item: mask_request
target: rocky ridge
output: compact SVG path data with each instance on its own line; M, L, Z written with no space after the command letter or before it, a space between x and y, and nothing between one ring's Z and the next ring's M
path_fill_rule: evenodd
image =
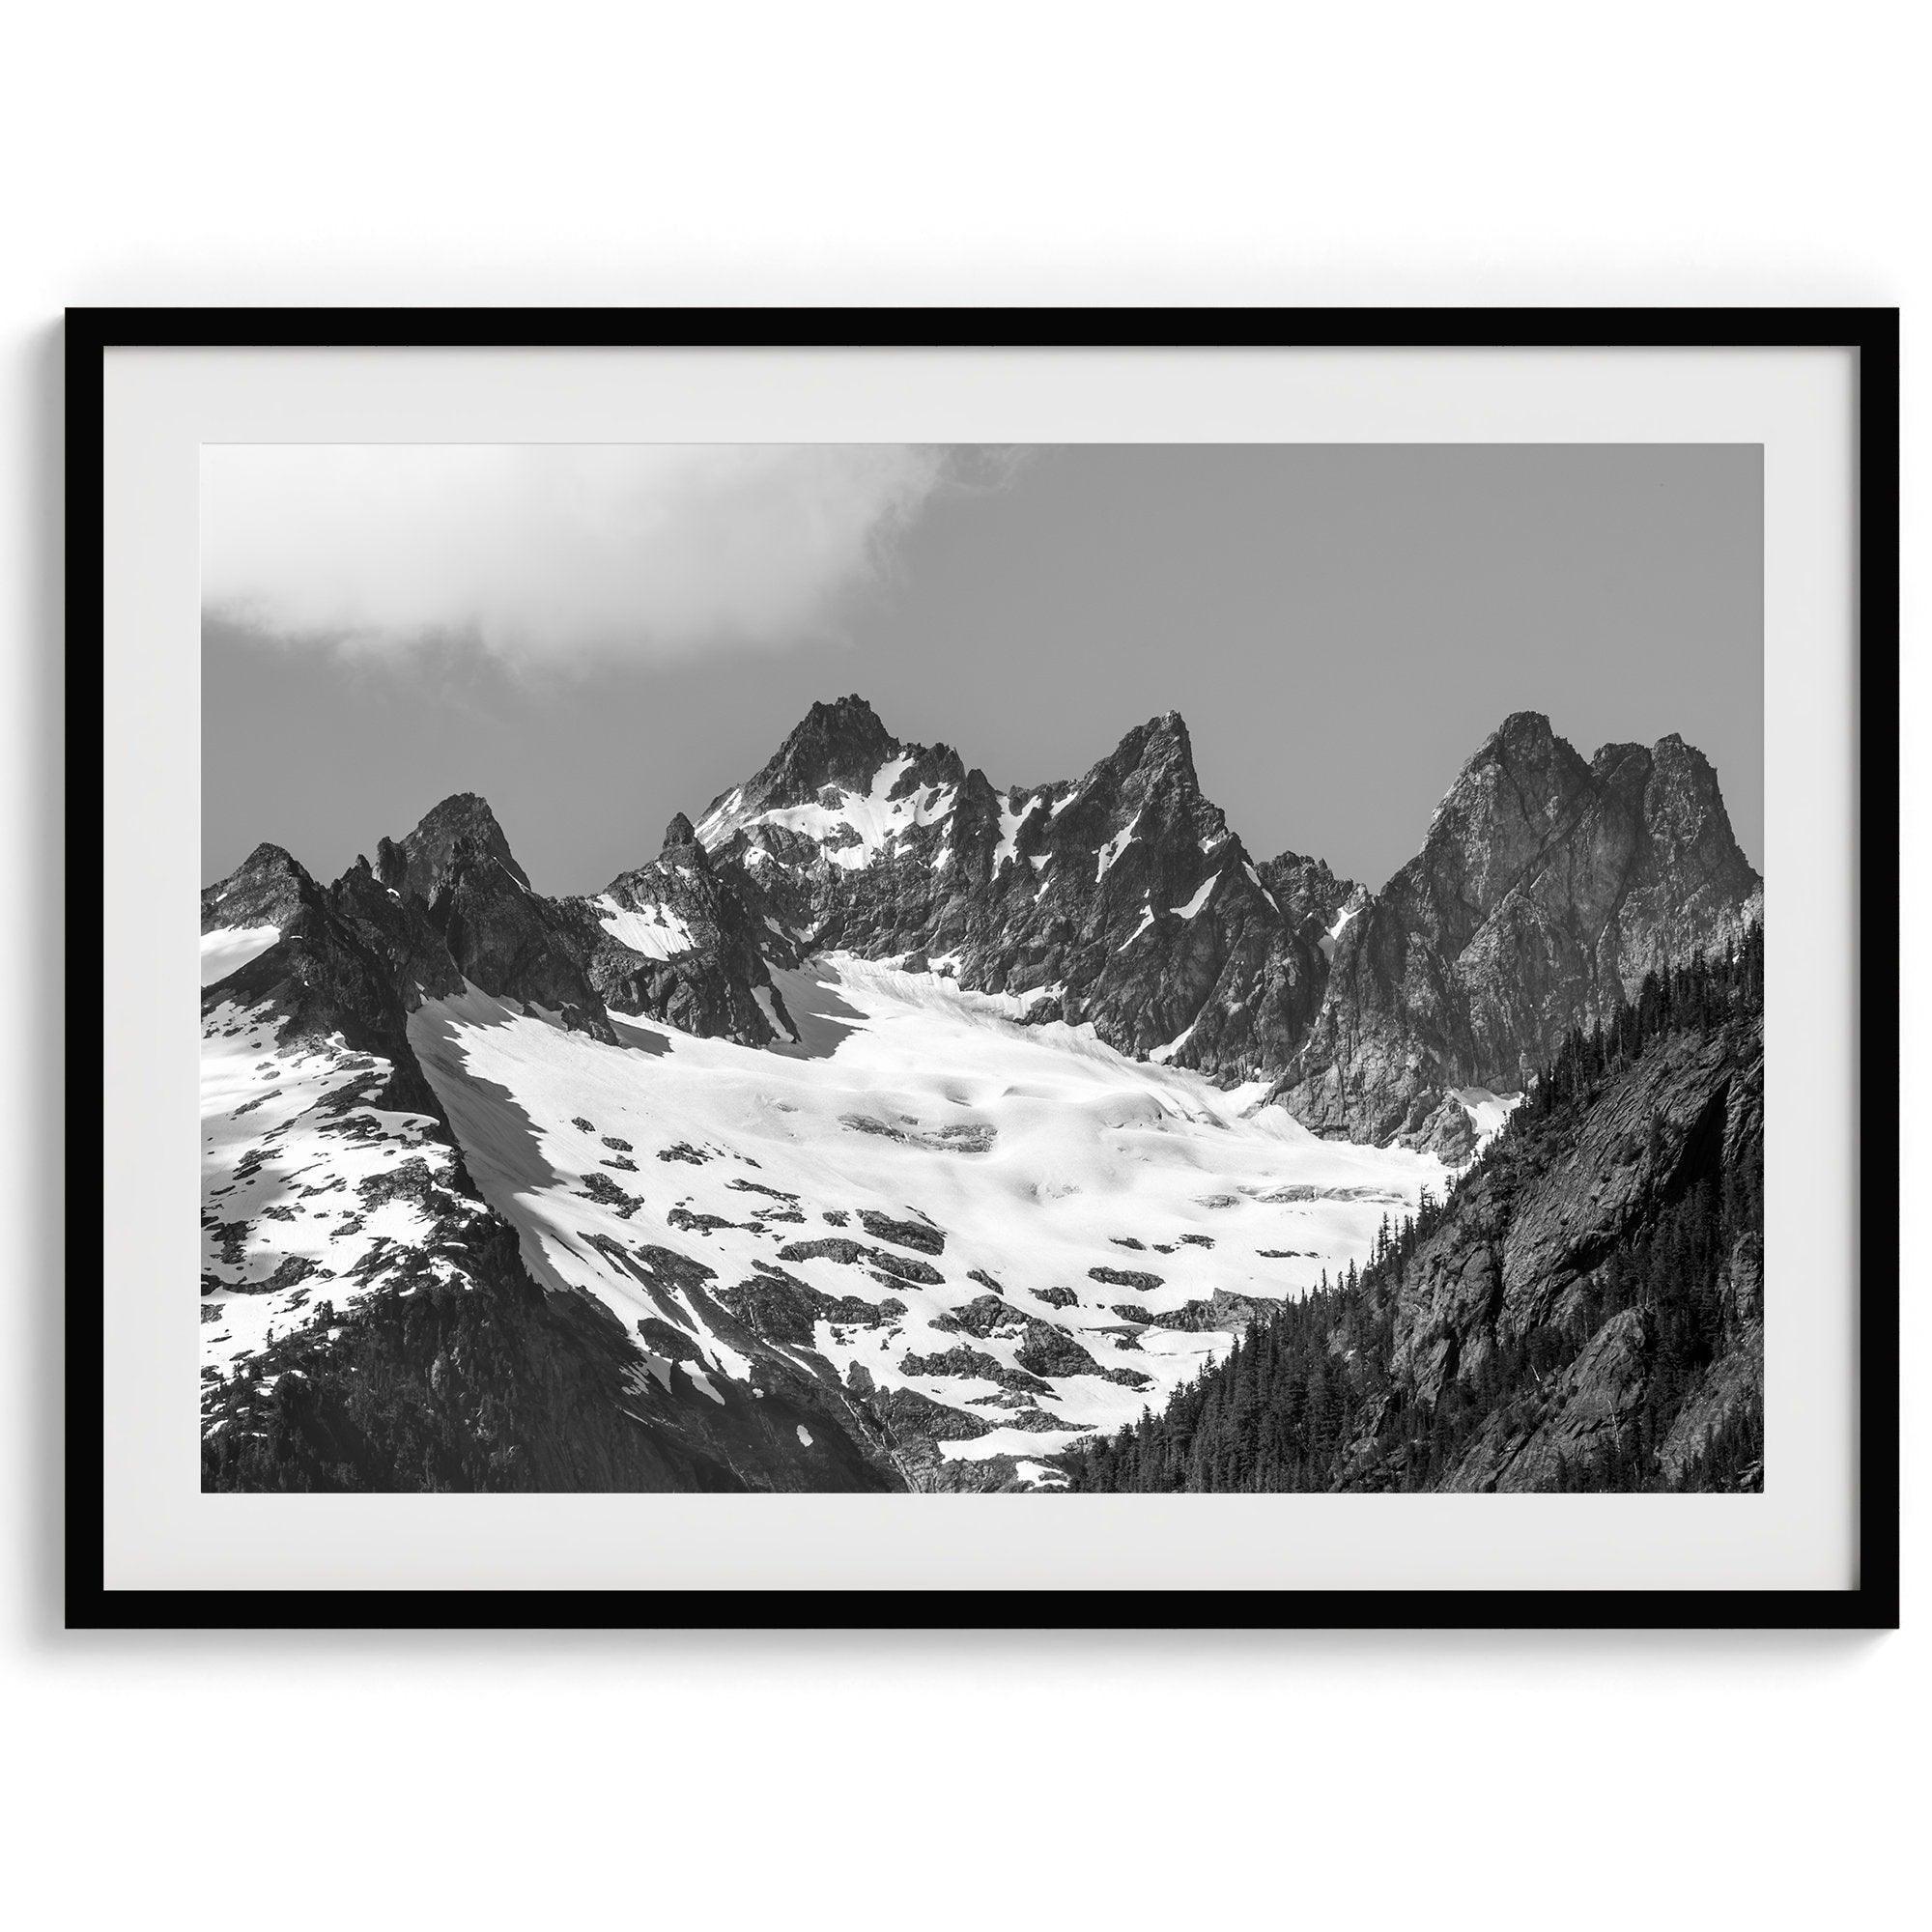
M1007 998L1026 1019L1091 1023L1109 1045L1235 1082L1283 1065L1315 1015L1325 972L1319 948L1281 908L1222 811L1201 793L1186 725L1176 712L1147 722L1078 781L1001 791L948 746L906 745L889 734L864 699L851 696L814 709L754 780L721 796L697 822L697 838L771 924L804 951L839 949L876 959L896 958L951 976L963 989Z
M1075 1488L1126 1489L1504 1492L1761 1489L1763 1481L1764 1037L1762 927L1754 925L1719 960L1646 976L1636 1006L1617 1009L1607 1025L1570 1033L1529 1101L1445 1199L1387 1230L1364 1270L1274 1314L1166 1411L1073 1458Z
M1539 713L1510 717L1465 766L1435 815L1422 850L1353 915L1337 936L1321 1009L1270 1095L1318 1131L1350 1139L1435 1146L1455 1158L1468 1151L1467 1111L1456 1090L1519 1093L1573 1024L1600 1021L1656 967L1721 949L1762 912L1762 883L1738 848L1712 766L1675 735L1654 746L1607 745L1586 763Z
M535 892L483 799L459 793L325 888L281 848L265 844L203 895L205 1031L231 1063L204 1166L216 1194L205 1210L204 1317L253 1369L319 1325L385 1336L425 1374L379 1303L489 1284L515 1323L576 1293L500 1262L511 1229L477 1198L451 1116L423 1069L414 1015L482 996L618 1051L636 1051L639 1019L749 1047L810 1052L777 977L833 952L941 977L1020 1022L1083 1021L1118 1051L1233 1084L1264 1077L1277 1102L1326 1136L1427 1149L1459 1163L1502 1117L1484 1092L1518 1089L1574 1021L1604 1015L1656 963L1720 943L1762 905L1707 761L1679 740L1605 748L1588 765L1534 713L1511 718L1463 769L1416 857L1376 895L1303 854L1255 862L1200 787L1185 724L1173 712L1147 722L1078 781L1001 791L948 746L904 745L856 696L814 708L754 778L668 828L659 855L592 896L554 899ZM577 1313L562 1319L594 1359L653 1361L652 1450L619 1482L821 1487L1009 1481L1024 1458L946 1464L934 1445L995 1426L971 1404L995 1404L1001 1428L1053 1430L1053 1377L1152 1385L1082 1322L1234 1336L1261 1304L1217 1283L1152 1314L1102 1251L1079 1293L1052 1283L977 1316L933 1263L842 1236L797 1239L804 1267L859 1263L871 1284L859 1295L812 1285L773 1258L733 1288L645 1272L655 1310L634 1339ZM800 1348L801 1319L854 1334L926 1321L975 1337L905 1343L928 1388L990 1386L963 1408ZM731 1228L776 1233L803 1217L795 1199L749 1209L723 1196L672 1207L668 1266ZM581 1182L590 1225L608 1208L635 1276L636 1151L612 1137ZM969 1156L992 1146L990 1125L896 1120L849 1115L844 1130ZM1406 1331L1419 1388L1439 1348L1483 1350L1455 1317L1463 1286L1444 1286L1441 1321L1420 1304ZM497 1472L506 1483L569 1465L545 1430L568 1425L560 1409ZM370 1196L357 1212L294 1185L300 1154ZM753 1409L703 1386L731 1359L753 1362ZM649 1150L659 1161L708 1162L716 1152L679 1144ZM909 1284L925 1313L880 1313ZM1112 1285L1120 1305L1102 1319L1084 1304Z

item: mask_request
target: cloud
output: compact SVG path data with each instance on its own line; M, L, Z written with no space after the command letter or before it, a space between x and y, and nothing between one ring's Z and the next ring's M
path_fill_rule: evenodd
M505 660L531 663L620 655L663 661L715 648L780 649L826 632L845 601L887 567L894 543L943 487L1008 471L1003 461L918 445L209 445L202 459L202 608L289 644L329 643L396 654L430 640L468 640Z

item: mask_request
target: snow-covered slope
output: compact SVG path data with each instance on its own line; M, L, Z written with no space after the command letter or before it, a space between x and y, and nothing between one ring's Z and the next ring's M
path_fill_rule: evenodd
M1185 723L1172 712L1138 725L1078 781L1002 790L947 746L902 744L857 696L815 706L757 776L718 798L694 829L717 871L769 925L806 949L840 949L873 960L948 960L963 986L1034 999L1033 1019L1091 1024L1102 1039L1135 1057L1161 1050L1173 1061L1233 1084L1284 1067L1318 1009L1326 962L1266 884L1218 807L1201 793Z
M370 1293L458 1281L460 1271L440 1249L483 1212L479 1204L456 1190L454 1154L432 1117L377 1105L394 1069L381 1056L351 1051L337 1035L326 1039L281 1043L275 1011L222 1002L205 1018L201 1053L202 1278L201 1298L203 1381L214 1389L277 1335L341 1314Z
M1257 864L1198 783L1187 728L1174 712L1136 727L1078 781L1001 790L948 747L901 744L857 696L814 706L766 765L594 895L553 899L530 883L484 798L457 793L326 888L272 843L203 892L203 1407L214 1487L815 1489L1054 1487L1060 1450L1164 1402L1271 1301L1364 1259L1384 1217L1400 1217L1504 1124L1511 1083L1470 1071L1446 1086L1429 1132L1380 1148L1316 1136L1284 1104L1280 1077L1320 1017L1327 1045L1400 1094L1442 1067L1404 1046L1429 985L1403 982L1380 1034L1356 1026L1374 1002L1335 996L1336 976L1367 985L1442 922L1292 851ZM1682 748L1643 790L1679 858L1643 873L1648 932L1728 880L1714 787ZM1566 985L1526 975L1548 1015L1568 1011ZM1523 864L1504 853L1505 909L1522 896ZM1312 1116L1331 1137L1355 1117ZM1455 851L1500 851L1474 832Z
M760 1050L615 1013L616 1047L477 993L425 1003L410 1021L410 1038L486 1200L520 1231L526 1265L549 1286L589 1293L640 1339L639 1403L693 1385L721 1406L760 1401L760 1366L742 1345L739 1323L880 1416L912 1481L1048 1481L1038 1457L1136 1415L1230 1346L1252 1302L1297 1292L1365 1253L1380 1221L1446 1179L1433 1157L1320 1142L1278 1109L1252 1110L1261 1090L1223 1093L1199 1075L1124 1059L1083 1027L1016 1025L1013 1001L960 992L951 981L832 954L775 977L800 1036L797 1045Z

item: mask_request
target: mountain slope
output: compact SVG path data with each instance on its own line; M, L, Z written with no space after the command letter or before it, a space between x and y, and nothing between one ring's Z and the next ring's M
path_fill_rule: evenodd
M961 992L950 981L831 954L775 977L801 1037L794 1045L763 1052L722 1038L699 1039L617 1012L618 1045L557 1028L476 993L426 1003L410 1021L412 1047L449 1116L483 1196L520 1232L526 1265L545 1286L597 1300L638 1340L640 1394L699 1391L724 1417L768 1390L760 1353L775 1354L880 1433L902 1478L922 1489L1049 1480L1043 1455L1130 1417L1230 1343L1258 1307L1306 1287L1366 1245L1380 1216L1444 1178L1432 1158L1322 1144L1277 1110L1242 1116L1255 1094L1225 1095L1199 1075L1125 1060L1082 1027L1016 1024L1017 1002Z
M1656 967L1726 943L1762 910L1761 882L1737 846L1710 763L1673 735L1651 747L1607 745L1587 764L1540 714L1522 712L1506 721L1465 767L1434 817L1423 849L1339 931L1320 1015L1276 1085L1274 1098L1319 1131L1357 1140L1407 1139L1463 1158L1471 1146L1467 1105L1456 1090L1518 1092L1574 1024L1600 1021Z
M505 988L501 1013L613 1052L618 1034L572 948L574 926L561 908L532 893L481 800L465 797L440 807L409 839L382 845L386 885L363 860L325 889L277 848L265 847L204 895L204 970L245 954L202 992L204 1481L211 1487L528 1487L873 1489L902 1487L888 1443L847 1402L762 1345L753 1349L763 1385L758 1407L724 1414L695 1387L662 1389L640 1405L637 1383L650 1381L636 1343L593 1299L543 1292L524 1268L517 1231L477 1195L463 1150L410 1037L427 1004L488 999L483 982ZM819 1446L802 1457L803 1431Z
M670 822L659 859L618 876L600 896L561 901L572 943L599 998L610 1007L662 1020L685 1032L761 1045L788 1040L793 1035L765 961L764 949L776 939L780 958L791 957L790 942L753 915L732 884L715 871L688 818L680 813Z
M554 900L534 889L483 798L458 793L326 888L272 844L203 894L203 1378L207 1481L240 1487L1045 1488L1064 1480L1055 1457L1164 1403L1264 1314L1366 1259L1384 1214L1407 1215L1504 1123L1536 1044L1614 1001L1641 961L1727 927L1755 894L1706 764L1675 740L1580 758L1528 713L1509 722L1463 774L1414 862L1377 896L1295 852L1257 865L1200 788L1185 725L1172 712L1136 728L1079 781L1001 792L948 747L904 745L855 697L814 707L767 765L596 895ZM1432 1317L1416 1316L1404 1371L1435 1402Z
M1507 1128L1448 1197L1381 1238L1367 1269L1281 1311L1157 1417L1090 1448L1072 1465L1076 1489L1536 1491L1762 1487L1763 1438L1763 963L1761 927L1752 926L1734 955L1645 978L1636 1004L1616 1009L1607 1027L1573 1033Z
M856 696L815 707L754 779L720 797L697 822L696 837L775 928L806 950L843 950L873 960L924 959L970 990L1023 999L1032 1018L1092 1024L1107 1044L1237 1081L1282 1066L1314 1017L1326 971L1320 950L1279 905L1221 811L1201 794L1185 724L1173 712L1136 728L1078 781L1000 791L949 748L901 744Z

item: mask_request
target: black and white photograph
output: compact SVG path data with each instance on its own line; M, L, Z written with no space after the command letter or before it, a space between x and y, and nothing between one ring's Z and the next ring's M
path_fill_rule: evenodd
M7 818L4 1418L8 1900L24 1926L579 1932L644 1925L1165 1932L1199 1921L1438 1932L1889 1929L1921 1892L1927 1438L1914 1414L1932 1314L1912 1225L1932 1153L1932 1037L1911 1017L1932 937L1932 655L1921 646L1932 400L1922 27L1901 8L1194 5L395 7L79 5L11 15L0 406L0 816Z
M1765 921L1793 915L1765 871L1764 458L1756 443L209 443L201 452L200 1236L198 1408L204 1492L843 1492L1025 1495L1074 1523L1095 1493L1761 1492L1779 1473L1765 1432Z

